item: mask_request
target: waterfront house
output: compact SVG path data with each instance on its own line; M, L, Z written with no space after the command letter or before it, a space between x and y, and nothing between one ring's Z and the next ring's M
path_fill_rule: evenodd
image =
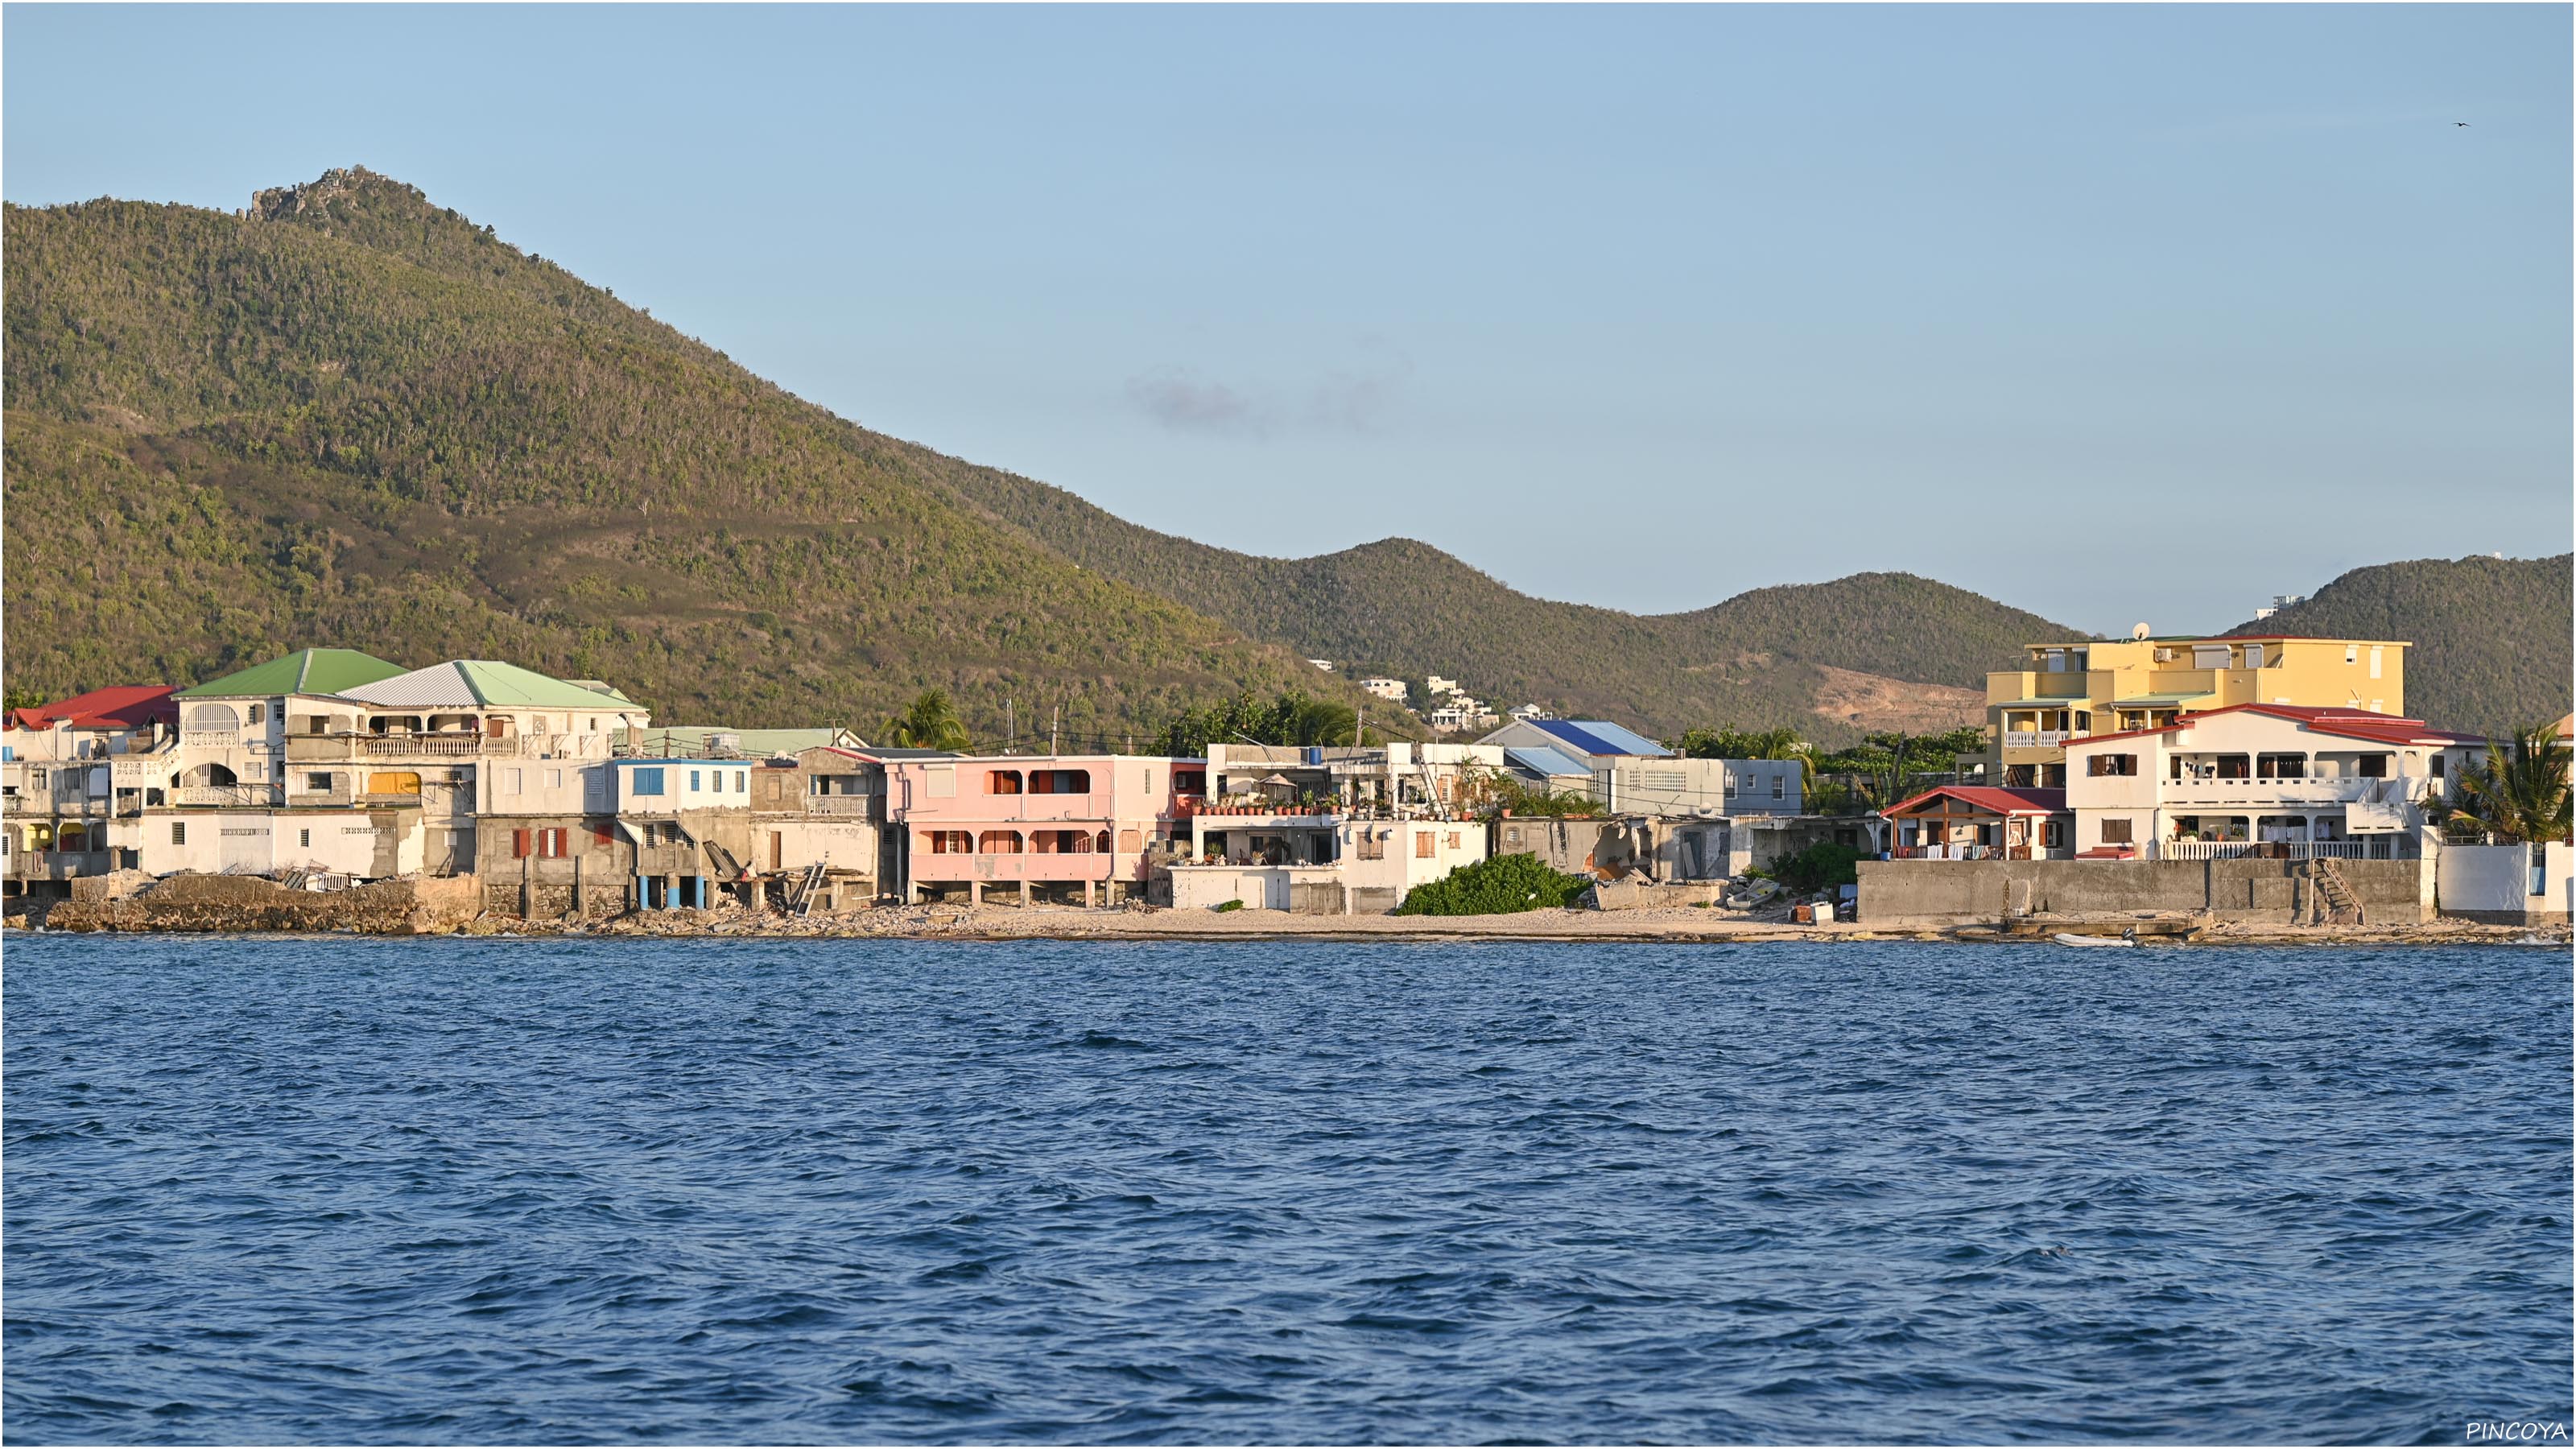
M1042 899L1109 905L1141 895L1170 854L1174 833L1203 797L1207 773L1205 760L1105 755L992 755L931 759L887 759L888 812L903 828L900 894L909 902L927 893L982 902L989 887L1009 887L1023 905Z
M2401 859L2422 855L2427 804L2483 752L2483 738L2429 728L2421 721L2371 712L2268 704L2247 704L2182 715L2160 726L2067 740L2067 805L2073 813L2076 853L2086 858L2208 859L2247 856Z
M1897 860L2065 859L2072 856L2072 820L2063 790L2028 787L1945 785L1918 794L1882 812L1890 842L1887 854Z
M954 752L829 744L810 747L768 762L752 773L752 872L776 904L797 914L864 907L897 890L901 872L903 830L888 815L888 765L896 761L955 760Z
M165 792L177 735L178 708L168 685L116 686L37 706L13 709L0 724L0 890L8 897L62 898L74 878L99 875L137 862L142 835L142 806L147 791Z
M361 768L332 748L327 759L312 759L316 720L355 715L339 691L402 675L403 667L359 650L303 649L176 692L180 734L164 780L145 791L138 864L149 873L298 870L376 878L422 871L419 788L400 800L369 800Z
M2167 725L2182 715L2242 704L2288 705L2402 715L2405 641L2267 636L2151 637L2142 626L2133 639L2029 644L2020 668L1988 674L1989 744L1982 755L1963 758L1960 765L1982 783L2021 787L2063 788L2067 777L2065 745L2069 739Z
M641 909L700 908L715 905L717 888L728 888L737 900L750 904L753 814L751 776L758 763L744 758L706 755L686 757L619 757L604 766L614 830L632 851L636 906Z
M1168 871L1173 906L1204 909L1237 900L1248 908L1335 914L1391 911L1411 888L1486 858L1487 829L1478 817L1503 769L1503 749L1493 745L1398 742L1378 746L1310 747L1211 744L1207 758L1208 799L1187 817L1185 836Z

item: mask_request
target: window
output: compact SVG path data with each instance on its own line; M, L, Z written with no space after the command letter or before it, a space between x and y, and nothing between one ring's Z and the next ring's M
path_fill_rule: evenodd
M1364 827L1357 832L1355 840L1357 858L1361 860L1382 860L1384 856L1384 841L1374 832Z
M545 858L563 858L567 853L567 831L562 828L545 828L538 831L538 854Z
M1447 833L1445 841L1446 848L1453 851L1461 849L1462 832L1452 831Z
M2429 757L2428 764L2429 775L2436 780L2444 777L2445 769L2445 756L2437 751Z
M1786 776L1785 772L1775 772L1772 778L1771 798L1776 801L1785 799L1785 792Z
M254 703L248 706L247 723L254 725L265 723L265 705L260 703Z
M689 773L689 783L688 787L691 792L699 792L702 788L702 771L692 769Z
M925 795L931 798L950 798L956 794L955 767L942 765L929 767L925 772Z
M308 774L307 781L308 790L319 792L330 792L334 787L333 775L328 772L313 772Z
M2383 753L2359 756L2359 776L2363 778L2382 779L2388 777L2389 756Z
M2526 894L2530 896L2544 896L2548 894L2548 877L2543 847L2539 845L2534 845L2529 848L2529 876Z
M2348 665L2358 663L2358 656L2359 646L2354 644L2347 644L2343 661Z
M1129 828L1123 828L1118 832L1117 847L1118 853L1135 853L1142 849L1140 830Z
M949 854L973 854L972 836L966 831L926 831L923 836L923 853L936 855Z
M186 845L186 824L182 822L172 822L170 838L173 845Z
M1031 772L1028 783L1029 793L1040 794L1086 794L1092 789L1088 770L1050 770Z
M613 825L606 823L597 823L590 827L593 843L599 846L608 846L614 843L615 834Z
M657 767L644 767L633 770L633 793L640 796L659 796L665 793L664 769Z
M1433 858L1435 854L1434 837L1433 832L1421 831L1415 833L1415 858L1426 859Z
M738 793L747 793L747 771L737 770L734 775L734 790Z
M996 769L988 771L986 794L994 796L1017 795L1024 793L1021 773L1015 770Z
M307 734L319 736L325 733L327 726L327 718L319 715L307 717Z
M544 784L549 789L556 789L561 787L563 782L562 771L558 768L550 768L544 771Z
M2042 839L2043 847L2051 849L2063 848L2064 843L2064 822L2051 818L2043 823Z
M1726 798L1735 798L1738 792L1738 782L1735 774L1731 769L1723 772L1724 776L1723 793Z
M2369 649L2368 676L2373 679L2383 678L2383 647L2373 646ZM2378 712L2376 702L2374 702L2374 712Z
M531 844L532 832L527 829L515 829L512 833L512 854L514 858L524 858L531 854Z
M2133 776L2137 774L2137 756L2133 754L2115 754L2101 753L2087 755L2087 774L2094 777L2117 776Z
M2102 819L2100 826L2100 841L2107 845L2120 845L2133 844L2133 822L2130 817Z
M307 828L298 830L298 846L302 848L309 848L311 844L311 830Z
M505 792L511 794L521 793L523 789L524 770L514 767L503 771Z

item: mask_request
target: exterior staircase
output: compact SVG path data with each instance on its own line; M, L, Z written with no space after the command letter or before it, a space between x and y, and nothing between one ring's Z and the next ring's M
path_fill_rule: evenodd
M2331 858L2316 858L2306 862L2311 889L2311 915L2318 923L2366 925L2361 902L2340 870L2338 862Z
M788 915L801 917L810 915L813 900L825 881L827 872L824 864L818 862L809 866L798 880L791 887L784 906Z

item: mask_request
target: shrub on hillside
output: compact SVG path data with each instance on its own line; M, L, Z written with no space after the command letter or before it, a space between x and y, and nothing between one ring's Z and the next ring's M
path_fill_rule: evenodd
M1455 916L1497 914L1566 907L1592 883L1585 877L1556 871L1529 854L1516 853L1499 856L1455 871L1448 878L1414 887L1396 911L1397 915Z

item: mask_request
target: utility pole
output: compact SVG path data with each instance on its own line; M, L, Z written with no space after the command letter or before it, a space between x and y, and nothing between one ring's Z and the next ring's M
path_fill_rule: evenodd
M1006 730L1003 753L1012 753L1015 739L1015 700L1006 697Z
M1059 705L1052 708L1050 726L1050 756L1059 753L1059 735L1061 709Z

